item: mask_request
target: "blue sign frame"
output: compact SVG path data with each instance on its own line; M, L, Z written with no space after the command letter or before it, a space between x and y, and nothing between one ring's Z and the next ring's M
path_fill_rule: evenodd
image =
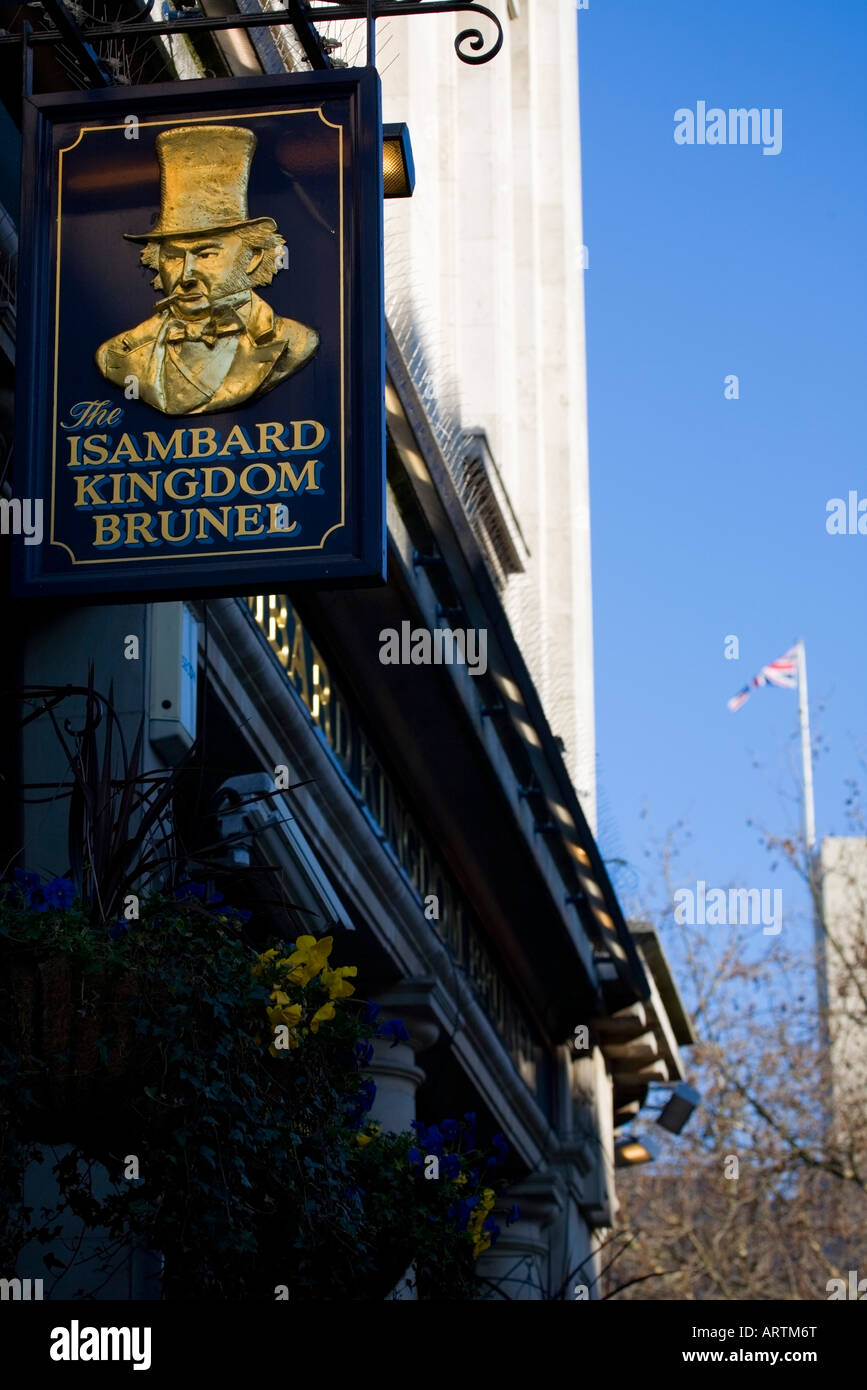
M210 80L25 99L14 496L44 503L42 543L13 543L12 589L17 596L119 602L129 594L154 598L260 594L301 580L322 585L383 581L385 574L385 475L382 127L379 76L369 68L248 79Z

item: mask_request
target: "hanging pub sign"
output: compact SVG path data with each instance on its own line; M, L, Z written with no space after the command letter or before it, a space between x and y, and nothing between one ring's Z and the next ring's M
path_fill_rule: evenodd
M384 357L381 114L377 74L367 68L259 79L207 81L26 99L16 436L15 497L43 508L42 540L12 548L16 594L113 600L128 593L183 596L264 592L279 582L369 580L384 574Z

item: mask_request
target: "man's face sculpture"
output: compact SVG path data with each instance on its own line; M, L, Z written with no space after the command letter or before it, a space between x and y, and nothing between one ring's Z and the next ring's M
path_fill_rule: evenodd
M239 235L229 232L168 238L159 243L159 274L165 293L173 298L173 308L181 317L196 318L206 316L215 302L250 287L250 275L262 260L263 251L251 249Z

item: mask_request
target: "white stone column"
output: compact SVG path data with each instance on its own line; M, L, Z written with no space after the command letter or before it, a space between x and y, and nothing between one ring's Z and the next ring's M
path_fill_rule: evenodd
M376 1039L373 1044L374 1056L366 1071L376 1085L376 1096L368 1118L380 1124L384 1131L399 1133L409 1130L416 1115L415 1096L426 1074L415 1062L416 1053L424 1051L434 1045L439 1033L439 1027L430 1020L412 1016L404 1009L387 1007L383 1004L380 1022L400 1018L409 1035L409 1041L396 1043L390 1038Z
M416 1116L415 1096L426 1074L415 1062L415 1055L432 1047L439 1036L440 1028L433 1006L433 980L407 980L378 999L381 1010L378 1021L383 1024L393 1019L401 1019L410 1040L395 1043L390 1037L374 1040L374 1057L365 1072L376 1084L376 1096L368 1118L380 1124L383 1130L393 1133L407 1132ZM417 1299L413 1267L409 1267L400 1281L387 1297L388 1301L413 1301Z

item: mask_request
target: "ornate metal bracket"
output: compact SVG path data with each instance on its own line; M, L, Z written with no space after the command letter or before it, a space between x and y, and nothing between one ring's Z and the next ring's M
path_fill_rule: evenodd
M376 20L431 14L457 13L483 16L493 27L495 35L487 37L478 27L468 27L456 35L454 45L457 55L465 64L478 65L490 61L502 48L504 35L501 21L491 9L475 0L323 0L314 9L303 0L287 0L284 9L216 16L178 14L176 18L154 22L139 16L124 22L75 25L63 9L62 0L52 0L52 10L60 12L65 22L53 30L0 35L0 44L19 43L28 47L69 42L69 29L74 28L79 42L93 58L92 44L107 40L247 29L293 26L313 67L331 66L314 30L317 23L366 20L367 26L368 65L372 65L375 57L374 27ZM145 0L144 17L150 12L155 0Z

